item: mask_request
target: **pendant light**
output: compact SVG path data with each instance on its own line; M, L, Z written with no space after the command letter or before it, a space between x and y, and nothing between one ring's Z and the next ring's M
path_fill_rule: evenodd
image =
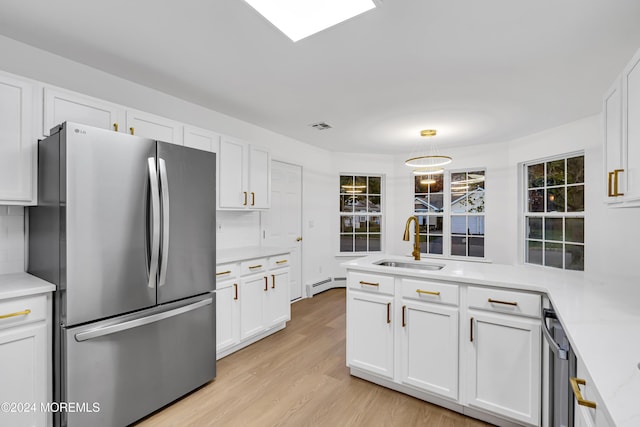
M431 175L441 173L445 170L442 167L452 162L452 157L439 154L436 143L429 143L428 147L425 148L422 143L416 151L412 153L410 158L405 161L405 165L414 168L414 174L419 175ZM421 137L432 137L436 136L437 132L435 129L427 129L420 132Z

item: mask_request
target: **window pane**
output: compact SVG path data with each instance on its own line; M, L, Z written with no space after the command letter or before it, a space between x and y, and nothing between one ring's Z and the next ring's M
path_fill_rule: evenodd
M484 194L485 194L484 190L480 188L475 190L469 194L468 199L468 204L467 211L473 213L477 213L484 212Z
M584 183L584 156L579 156L567 159L567 184Z
M544 163L533 165L527 166L528 184L528 188L535 188L544 187Z
M443 227L443 217L441 216L428 215L428 216L422 215L418 217L420 228L420 233L424 235L436 233L441 235Z
M369 177L368 180L368 186L367 190L368 194L373 194L377 195L381 194L381 178L379 177Z
M365 233L368 231L367 228L368 223L367 218L368 220L367 216L362 216L356 215L352 217L353 224L353 228L356 233Z
M353 250L353 235L349 234L350 235L346 235L342 234L344 235L340 235L340 251L343 252L352 252Z
M451 176L451 187L464 185L463 181L466 181L467 175L464 171L459 173L452 173Z
M543 239L542 226L542 218L529 217L527 220L527 226L528 230L527 233L527 237L531 239Z
M566 218L565 223L566 230L565 231L566 236L565 238L567 242L584 243L584 218Z
M528 212L544 212L544 190L529 190L528 195Z
M471 235L484 235L484 216L468 216L468 233Z
M369 251L380 251L381 249L381 235L379 234L370 234L369 237Z
M548 186L562 185L565 184L565 160L563 159L547 162L547 177L546 181Z
M369 196L368 199L368 212L373 212L378 213L381 211L380 206L380 196Z
M367 187L367 177L365 176L355 176L354 179L354 186L355 184L354 190L358 192L359 193L366 193Z
M452 236L451 241L451 251L452 255L466 256L466 243L467 237Z
M561 243L546 243L546 241L544 245L545 255L545 265L553 267L562 268L563 266L563 252Z
M443 252L443 237L441 236L429 236L429 249L428 253L433 254L442 254Z
M355 235L354 238L354 244L355 242L354 251L357 252L367 252L367 235L365 234L363 235Z
M349 195L342 195L341 197L340 195L341 205L341 212L352 212L354 207L358 202L357 196Z
M474 191L478 189L486 189L485 182L485 171L472 171L468 173L468 178L469 190L470 192Z
M466 193L452 193L451 200L451 213L466 213L467 209L468 202Z
M442 212L443 210L443 194L433 194L429 196L430 213L431 212Z
M467 226L466 221L467 217L465 216L452 216L451 219L451 233L454 234L459 234L466 235L467 233Z
M468 237L468 243L469 247L468 248L469 256L476 257L484 257L484 238L478 237Z
M382 218L379 216L372 216L370 217L369 218L369 232L374 232L379 233L381 230L381 224Z
M415 195L414 204L414 212L428 212L430 208L429 201L429 196L425 194L426 195Z
M351 216L341 216L340 219L340 232L343 233L348 233L353 232L353 217Z
M567 187L567 212L584 212L584 185L577 186Z
M558 188L551 188L547 190L547 212L565 212L565 187Z
M574 245L566 244L565 247L565 268L571 270L577 270L584 271L584 246L580 245Z
M340 176L340 193L345 194L350 192L353 191L353 176Z
M544 235L545 240L562 241L563 239L563 218L545 218L544 222L545 226L545 237Z
M532 241L527 241L527 247L526 262L533 264L542 265L542 242Z

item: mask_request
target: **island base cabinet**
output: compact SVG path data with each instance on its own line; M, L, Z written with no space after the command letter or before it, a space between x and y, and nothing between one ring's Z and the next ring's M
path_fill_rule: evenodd
M347 336L348 344L347 365L353 368L359 368L393 380L394 374L394 340L392 304L393 298L389 296L370 294L363 292L349 291L348 296L347 309L348 313L347 330Z
M541 340L540 321L535 319L468 310L469 332L466 352L467 364L467 402L469 406L489 411L512 419L524 424L540 426L541 360Z
M427 391L456 400L458 399L458 307L439 306L405 301L402 310L401 370L402 382Z

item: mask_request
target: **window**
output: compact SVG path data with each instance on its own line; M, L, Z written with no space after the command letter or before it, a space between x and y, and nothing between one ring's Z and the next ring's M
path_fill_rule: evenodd
M341 174L340 182L340 253L378 252L382 250L381 240L383 219L382 206L382 175L351 175Z
M414 213L420 225L421 243L421 253L429 254L484 258L485 172L481 170L465 170L438 175L414 177Z
M525 226L525 263L572 270L584 270L584 154L525 164L525 212L524 216Z

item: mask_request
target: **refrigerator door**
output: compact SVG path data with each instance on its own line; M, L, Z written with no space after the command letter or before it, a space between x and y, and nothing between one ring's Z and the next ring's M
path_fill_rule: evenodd
M88 325L67 329L63 333L67 350L64 368L67 374L60 401L79 403L85 410L59 414L62 418L59 425L74 427L125 426L143 417L213 379L215 375L215 332L211 331L215 321L215 294L208 294L203 296Z
M162 232L158 286L158 303L164 303L215 290L215 187L215 154L172 144L158 142L158 169L160 178L162 213Z
M62 129L60 161L61 165L60 204L67 207L62 227L66 227L66 238L60 243L67 248L60 250L66 259L66 281L62 279L63 311L61 321L67 325L75 325L156 305L156 277L149 278L149 272L157 258L150 254L150 247L159 245L159 194L152 198L150 176L158 173L149 167L155 165L156 141L67 122Z

